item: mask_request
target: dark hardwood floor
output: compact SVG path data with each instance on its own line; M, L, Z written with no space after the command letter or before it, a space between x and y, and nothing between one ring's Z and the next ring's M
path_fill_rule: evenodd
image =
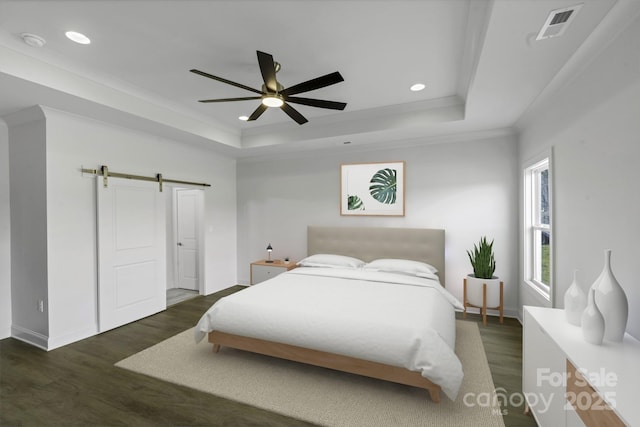
M33 426L70 425L85 426L119 425L152 426L303 426L309 423L284 416L114 367L114 363L187 329L193 326L204 312L219 298L242 288L238 286L206 297L197 297L170 307L163 312L93 337L47 352L11 338L0 340L0 426ZM492 317L486 327L479 326L496 388L504 387L507 393L519 393L521 389L521 325L515 320L506 318L503 326ZM529 417L522 415L522 407L514 408L506 407L504 417L506 426L535 426L535 422ZM469 315L466 320L479 322L479 316Z
M499 324L499 317L487 316L487 325L483 327L481 316L474 314L467 314L466 320L477 322L478 324L497 395L502 408L504 422L507 427L534 427L538 425L531 415L525 415L522 391L522 326L517 319L509 318L504 318L504 324ZM457 312L457 318L462 319L462 314Z

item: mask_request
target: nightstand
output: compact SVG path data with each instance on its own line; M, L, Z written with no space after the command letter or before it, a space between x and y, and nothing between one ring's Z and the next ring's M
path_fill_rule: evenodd
M250 266L250 284L253 285L264 281L285 272L296 268L296 264L293 260L286 263L282 260L275 260L271 263L267 263L265 259L260 261L252 262Z

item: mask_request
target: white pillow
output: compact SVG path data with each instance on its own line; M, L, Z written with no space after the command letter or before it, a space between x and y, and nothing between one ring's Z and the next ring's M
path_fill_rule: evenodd
M391 272L426 277L431 277L432 275L437 273L437 269L433 266L429 264L417 261L401 259L377 259L365 265L363 268L367 270Z
M420 277L439 281L439 276L435 273L419 272L415 274L418 277Z
M316 254L305 258L296 263L298 266L313 267L345 268L361 268L366 262L356 258L346 256L331 254Z

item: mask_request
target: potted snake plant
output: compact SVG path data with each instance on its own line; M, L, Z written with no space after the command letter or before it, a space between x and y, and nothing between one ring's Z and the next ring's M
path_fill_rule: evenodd
M479 307L483 307L483 284L487 284L487 295L486 306L491 308L500 306L500 278L494 275L496 264L493 249L493 240L489 243L486 237L481 237L479 243L475 244L472 251L467 250L467 254L471 263L473 269L473 273L467 275L467 285L466 298L469 303Z

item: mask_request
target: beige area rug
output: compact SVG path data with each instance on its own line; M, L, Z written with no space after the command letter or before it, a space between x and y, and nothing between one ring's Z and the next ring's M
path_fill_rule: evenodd
M196 345L193 338L193 329L188 330L117 363L116 366L164 380L310 422L330 426L505 426L499 409L488 406L495 390L477 324L457 320L456 352L462 361L465 377L456 401L451 401L442 393L441 403L436 404L431 401L426 390L353 375L222 347L218 354L212 353L212 346L204 340Z

